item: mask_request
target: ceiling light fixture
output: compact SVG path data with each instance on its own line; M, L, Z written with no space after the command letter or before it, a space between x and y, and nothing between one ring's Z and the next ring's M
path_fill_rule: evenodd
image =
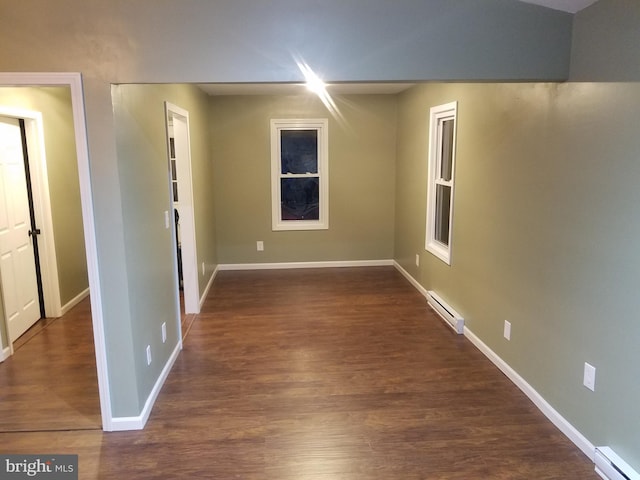
M327 94L326 89L326 85L310 67L306 63L302 62L298 62L298 66L303 74L305 78L306 84L307 89L312 92L321 97Z
M305 84L307 89L312 92L318 97L328 110L338 121L343 122L343 120L341 113L331 96L327 90L327 86L323 80L311 69L307 63L301 60L297 60L296 63L298 67L303 74L306 82Z

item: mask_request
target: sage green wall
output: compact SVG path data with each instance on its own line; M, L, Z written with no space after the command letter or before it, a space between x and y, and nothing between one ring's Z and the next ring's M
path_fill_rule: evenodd
M636 0L600 0L594 4L576 14L573 23L573 35L570 74L570 81L640 81L640 10L640 2Z
M51 205L61 302L63 306L88 288L86 257L85 250L74 130L71 105L70 90L66 87L18 88L0 87L0 105L41 112L43 116L44 139L46 152L48 181Z
M609 445L638 470L640 466L640 417L634 414L640 402L639 376L640 298L636 292L640 279L640 257L638 253L640 184L640 139L636 128L640 121L640 84L568 84L436 84L416 87L400 96L398 111L398 138L395 259L424 287L439 292L466 318L466 325L595 445ZM457 161L451 268L424 250L429 107L458 100ZM581 385L584 361L597 367L596 392L591 392ZM503 340L503 320L512 322L512 341ZM418 252L422 260L418 269L413 260Z
M395 142L395 98L389 95L334 97L345 124L342 124L333 117L314 94L297 96L229 96L211 97L211 138L215 172L214 190L215 194L219 261L223 264L278 262L341 261L391 259L393 255L393 218ZM271 231L271 172L270 121L274 118L329 118L329 229L312 231ZM256 240L264 241L264 252L256 252Z
M189 111L192 163L194 183L195 222L197 230L198 259L215 267L215 246L210 182L212 177L207 135L208 129L208 107L206 95L193 85L117 85L112 88L117 141L120 181L123 186L126 258L127 271L130 289L135 292L131 299L131 340L134 353L134 369L129 373L135 376L138 397L134 410L130 411L131 404L119 405L115 412L116 416L135 415L140 411L163 368L179 341L179 316L174 269L176 259L173 241L173 230L165 227L165 211L172 212L170 200L165 113L165 100ZM167 322L167 342L163 344L161 337L161 324ZM153 361L148 367L145 350L147 345L151 346ZM202 290L212 274L211 266L207 276L200 279Z

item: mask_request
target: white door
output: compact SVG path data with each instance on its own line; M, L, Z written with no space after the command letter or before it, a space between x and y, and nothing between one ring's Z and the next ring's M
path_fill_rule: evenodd
M10 343L14 341L40 318L40 312L34 252L30 234L30 216L20 126L18 120L0 116L0 276L5 317Z

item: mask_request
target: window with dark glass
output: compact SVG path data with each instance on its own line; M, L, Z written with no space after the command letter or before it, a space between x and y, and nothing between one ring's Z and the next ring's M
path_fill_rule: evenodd
M281 217L283 221L296 220L319 220L319 182L318 155L318 130L280 130L281 152L280 156L281 170Z
M272 226L274 230L303 230L328 228L328 197L327 124L326 118L318 120L271 120L272 146Z
M434 107L430 111L429 177L428 190L427 215L426 249L450 265L454 180L455 149L457 102Z

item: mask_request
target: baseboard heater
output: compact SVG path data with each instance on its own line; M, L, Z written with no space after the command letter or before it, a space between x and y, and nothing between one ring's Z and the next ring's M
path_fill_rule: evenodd
M640 475L634 470L608 447L596 447L594 460L595 464L595 470L598 475L605 480L640 480Z
M464 319L440 297L434 291L427 291L427 301L433 310L440 315L451 328L459 334L464 334Z

